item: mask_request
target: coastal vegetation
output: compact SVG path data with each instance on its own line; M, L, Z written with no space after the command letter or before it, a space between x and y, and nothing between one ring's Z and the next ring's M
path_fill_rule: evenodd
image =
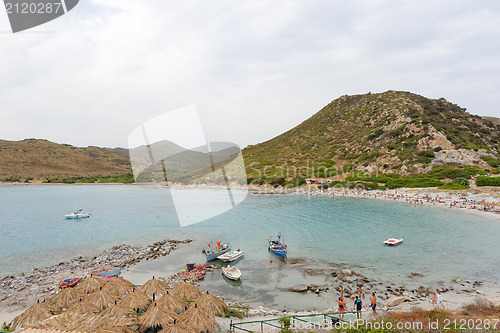
M249 184L289 187L303 186L309 178L330 179L323 187L337 186L373 188L428 187L439 187L445 189L461 189L469 187L472 179L480 177L477 186L500 186L494 176L500 174L500 122L497 118L472 115L463 108L442 98L432 99L408 92L388 91L383 93L348 96L341 96L327 105L311 117L292 129L268 141L247 147L242 151ZM0 140L0 182L90 183L95 182L133 182L128 149L118 148L79 147L36 139L26 139L19 142ZM173 160L145 169L139 181L163 181L167 178L182 179L189 177L214 182L224 183L224 178L214 180L204 175L210 173L206 165L198 165L200 152L189 151L172 143L158 142L153 148L173 154ZM220 153L212 154L221 166L236 147L229 146ZM148 150L140 146L135 153L143 163L149 163ZM180 162L185 174L175 174Z
M468 113L464 109L441 98L435 100L407 92L389 91L382 93L351 96L343 96L333 101L310 118L294 128L271 140L245 148L243 152L250 183L284 186L303 186L302 178L328 178L345 182L352 172L357 172L386 180L364 180L379 183L389 188L406 187L442 186L458 177L470 178L479 175L497 174L500 163L500 124L491 117L482 118ZM453 186L467 186L455 182Z

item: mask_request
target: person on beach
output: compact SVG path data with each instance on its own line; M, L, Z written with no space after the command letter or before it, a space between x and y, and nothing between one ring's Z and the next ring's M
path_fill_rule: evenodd
M339 313L339 316L342 321L344 317L344 313L346 306L346 302L345 302L343 297L339 297L338 306L340 315Z
M356 298L354 302L354 306L356 311L357 311L357 319L360 319L361 317L362 302L360 298L357 295Z
M442 306L443 309L445 309L445 307L443 303L443 298L441 292L439 290L435 290L437 291L437 307L438 309Z
M372 292L371 303L371 307L373 312L373 316L376 316L377 312L376 311L376 297L375 292Z
M433 308L434 309L438 308L437 307L437 297L435 292L432 293L432 298L431 300Z
M359 299L363 298L362 297L362 286L359 286L358 291L357 289L358 296L359 294Z

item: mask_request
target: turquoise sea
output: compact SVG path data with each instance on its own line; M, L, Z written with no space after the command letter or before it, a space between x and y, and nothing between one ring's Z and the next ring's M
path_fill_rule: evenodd
M0 277L55 263L82 255L93 255L118 243L146 244L154 240L169 238L191 238L196 240L193 250L183 255L179 262L190 260L202 262L201 245L210 240L229 240L235 248L246 250L245 257L237 263L244 275L243 284L273 284L266 277L265 271L270 269L270 255L267 250L267 238L281 231L288 245L290 258L309 258L319 265L343 264L374 278L401 284L412 271L425 275L421 283L445 283L457 278L479 280L491 285L500 283L500 222L454 210L424 206L414 207L403 203L365 199L298 195L259 195L250 193L240 206L207 221L180 228L168 189L159 186L145 185L2 185L0 191ZM81 208L93 214L91 218L82 220L65 220L64 215ZM382 242L390 236L404 238L404 244L395 248L383 246ZM193 190L196 196L211 196L210 191Z

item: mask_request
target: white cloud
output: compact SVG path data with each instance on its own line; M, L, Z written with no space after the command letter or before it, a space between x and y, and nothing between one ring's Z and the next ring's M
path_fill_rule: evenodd
M0 106L1 110L0 137L7 139L38 137L77 145L126 146L128 134L141 123L162 113L195 103L203 118L209 138L235 142L243 146L271 138L298 124L340 95L384 91L390 89L411 91L433 98L444 97L476 114L500 115L496 107L500 74L499 59L500 9L496 2L442 1L297 1L167 1L95 0L81 3L65 16L23 34L0 33ZM0 15L0 30L9 31L7 18ZM54 33L34 33L48 30Z

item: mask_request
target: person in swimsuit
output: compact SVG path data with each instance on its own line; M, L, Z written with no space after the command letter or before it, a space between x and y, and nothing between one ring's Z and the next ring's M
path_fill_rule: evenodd
M361 317L362 302L360 298L357 295L356 298L354 302L355 309L357 312L357 319L360 319Z
M434 309L438 308L437 307L437 297L435 292L432 293L432 298L431 300L433 308Z
M346 303L343 298L344 297L339 297L338 305L340 314L339 316L342 321L344 317L344 314Z
M443 303L443 298L441 293L438 289L437 292L437 308L439 309L441 306L444 310L445 308L445 307Z
M372 293L371 302L371 307L373 312L373 316L375 316L377 314L376 309L376 299L375 292Z

